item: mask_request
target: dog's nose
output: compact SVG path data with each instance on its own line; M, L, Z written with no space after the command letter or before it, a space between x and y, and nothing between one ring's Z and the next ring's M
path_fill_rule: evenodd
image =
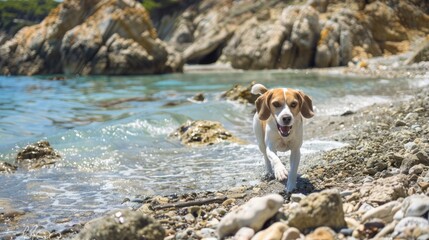
M291 124L290 123L292 119L293 118L289 115L285 115L287 116L283 116L282 119L283 123L287 125L287 124Z

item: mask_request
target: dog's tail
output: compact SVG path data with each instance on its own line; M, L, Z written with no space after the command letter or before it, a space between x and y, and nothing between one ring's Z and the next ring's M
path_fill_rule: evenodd
M256 84L252 86L251 93L256 95L261 94L263 94L269 90L264 86L261 84Z

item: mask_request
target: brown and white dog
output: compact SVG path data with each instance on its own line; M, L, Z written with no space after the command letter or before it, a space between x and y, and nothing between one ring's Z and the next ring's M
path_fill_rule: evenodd
M287 180L286 191L289 193L293 191L296 186L298 166L300 161L300 151L303 141L303 118L310 118L314 116L312 102L311 98L301 91L287 88L277 88L269 90L264 86L260 84L255 84L250 91L254 94L262 94L257 99L255 103L257 111L254 116L253 121L253 127L260 150L264 156L267 171L272 176L274 173L275 178L280 181ZM277 155L277 151L285 152L291 150L290 159L290 169L288 173L285 167L282 163Z

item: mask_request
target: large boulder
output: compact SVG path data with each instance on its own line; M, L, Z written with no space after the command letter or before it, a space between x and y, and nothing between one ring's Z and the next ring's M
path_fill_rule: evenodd
M49 141L40 141L33 144L28 145L22 150L18 152L16 159L16 163L18 166L28 170L42 168L42 167L51 165L56 163L61 157L50 145Z
M375 40L379 42L390 41L400 41L408 39L406 29L401 25L399 17L396 15L395 11L386 4L379 1L375 1L370 4L366 5L364 11L366 18L365 20L372 33Z
M243 27L237 30L232 38L228 43L223 52L226 58L234 68L247 69L271 69L275 67L283 41L285 32L284 27L277 22L271 21L260 21L255 17L246 22Z
M305 230L322 226L327 226L335 229L339 229L346 226L343 209L342 200L338 191L334 190L326 190L319 193L313 193L299 202L299 207L293 209L287 216L289 226L298 228L302 232Z
M192 20L195 15L194 11L186 11L178 18L173 26L168 26L168 28L172 28L172 27L176 26L175 31L171 32L172 31L166 31L167 34L171 34L173 36L169 36L169 41L174 44L176 48L183 51L186 47L188 45L192 43L195 39L194 35L193 34L196 28ZM167 28L164 23L165 21L160 21L161 23L160 30ZM168 22L172 22L170 18Z
M429 14L428 16L429 10L429 2L424 0L402 1L396 0L393 9L395 9L397 15L401 23L404 27L428 33L429 31Z
M315 58L315 67L334 67L340 65L340 60L341 56L340 47L339 40L340 42L340 29L339 31L340 26L339 24L328 20L328 22L323 28L321 32L320 38L318 42Z
M183 4L177 4L176 12L169 9L165 9L162 15L155 16L154 22L157 25L163 39L183 53L183 57L187 63L197 63L202 64L213 63L221 59L225 59L225 55L223 55L223 50L238 27L242 26L244 22L266 10L265 5L258 2L222 0L216 1L181 1ZM174 22L173 26L170 22Z
M329 0L308 0L307 3L307 4L311 6L317 10L322 13L325 13L327 10L329 4Z
M285 28L285 38L281 48L277 67L282 68L304 68L313 67L316 48L320 33L319 13L313 7L307 6L291 6L284 9L280 17L280 21Z
M315 67L334 67L347 65L353 56L357 56L362 52L366 55L363 57L376 56L382 55L382 53L377 43L373 39L372 34L365 25L365 24L359 21L357 12L354 12L348 9L343 9L332 14L329 20L325 21L320 32L320 37L317 44L317 48L315 58ZM361 52L356 50L361 49Z
M210 61L210 59L204 59L211 54L220 55L221 51L216 52L219 46L223 45L226 41L233 33L228 29L223 27L216 27L208 33L196 41L191 45L183 52L183 56L186 60L188 62L198 63L202 61L204 64L204 61Z
M239 85L240 84L235 85L230 89L222 94L221 97L232 101L237 101L241 103L247 103L254 104L259 95L255 95L251 93L251 89L255 82L251 82L247 87Z
M286 8L279 14L268 12L266 18L260 18L254 17L244 23L235 33L228 43L223 52L224 56L231 64L234 68L247 69L297 68L304 68L313 66L315 49L320 29L318 12L313 8L309 6L291 6Z
M0 161L0 173L12 173L16 171L17 170L17 166L14 165L7 162Z
M143 8L141 4L133 0L104 0L100 1L90 0L66 0L50 13L40 24L24 28L17 33L13 38L0 47L0 73L5 74L25 74L23 75L64 73L73 74L140 74L173 72L182 70L183 63L181 56L156 37L156 31L153 27L147 11Z
M179 23L180 28L169 42L179 46L179 48L183 48L183 56L187 63L208 63L213 62L220 56L223 47L232 34L232 33L235 28L231 28L222 23L220 23L225 13L216 9L207 8L208 11L191 20L190 16L188 16L193 14L187 14Z
M14 207L14 203L12 199L6 198L0 198L0 225L1 223L3 227L5 222L7 227L8 223L10 223L17 220L27 213L24 212L26 211L15 209Z
M182 144L189 146L201 146L212 145L217 143L226 142L236 142L240 143L242 141L235 137L223 127L221 123L213 121L200 120L196 121L188 121L181 126L174 132L169 135L172 137L178 137Z
M151 218L138 211L124 210L119 211L114 211L101 218L95 219L85 224L85 225L81 232L73 239L86 240L103 240L136 240L140 239L151 240L157 240L165 238L165 231L160 224Z
M409 181L406 175L402 174L398 174L390 177L379 179L372 183L364 183L360 190L360 194L362 198L366 200L368 203L381 205L391 201L399 199L407 196L407 190L409 185Z
M429 38L427 38L419 47L405 62L405 64L411 64L420 62L425 61L429 61Z

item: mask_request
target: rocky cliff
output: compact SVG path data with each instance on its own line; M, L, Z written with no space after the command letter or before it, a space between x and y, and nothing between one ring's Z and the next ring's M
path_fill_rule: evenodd
M320 0L298 1L263 0L256 1L246 0L235 1L227 0L201 0L173 13L155 16L154 20L159 32L163 32L162 38L181 52L187 63L200 63L229 62L234 68L249 69L298 68L343 66L353 61L379 56L396 54L408 51L412 42L429 34L429 2L422 0L361 0L357 1L343 0Z
M141 5L133 0L66 0L39 24L21 29L12 39L2 44L0 48L0 74L53 74L58 73L77 74L152 74L181 71L184 62L191 64L205 64L218 62L229 63L232 67L240 69L276 69L344 66L354 62L373 57L396 54L408 51L414 42L429 34L429 2L424 0L310 0L306 1L256 0L186 0L178 2L177 8L170 6L166 9L158 9L152 13L153 26L148 13Z
M21 29L12 39L4 43L0 48L0 74L24 75L65 73L70 74L147 74L182 71L183 62L181 55L158 38L156 30L152 25L148 12L138 3L133 0L65 0L44 19L40 24Z

